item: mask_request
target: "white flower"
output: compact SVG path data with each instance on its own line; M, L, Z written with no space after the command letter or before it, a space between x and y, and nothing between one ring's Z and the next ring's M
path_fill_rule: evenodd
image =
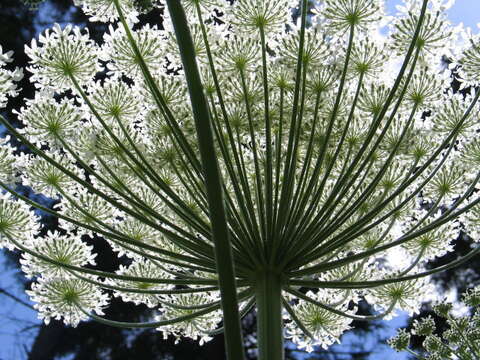
M422 302L423 298L430 296L435 293L434 286L429 282L427 278L420 278L420 279L396 282L391 283L365 290L365 299L376 308L387 309L395 302L395 309L406 311L410 314L417 313ZM392 318L392 315L388 315L385 319ZM393 275L393 273L384 278L387 279ZM420 297L419 294L424 294L424 297Z
M26 105L18 114L20 119L26 126L22 131L32 143L41 145L48 143L62 147L60 139L65 140L74 134L82 124L83 112L75 105L73 100L64 98L58 103L54 98L43 93L38 95L32 100L27 100Z
M71 202L66 199L62 200L61 205L60 213L84 224L99 227L98 221L104 222L111 225L114 222L115 214L119 211L112 207L108 202L96 195L81 189L73 198ZM59 219L59 223L61 227L69 230L77 228L75 225L63 219ZM92 234L92 232L88 230L83 230L87 234Z
M178 106L183 106L187 100L187 88L181 77L165 75L161 73L155 76L155 80L158 90L166 104L174 108ZM152 107L146 116L147 123L151 121L153 126L150 131L155 133L163 130L167 130L166 127L165 119L161 114L156 106L155 100L147 85L142 82L142 84L138 90L148 104Z
M302 57L302 62L312 70L322 65L331 53L327 40L323 37L324 35L311 29L307 29L305 32L304 45ZM283 55L279 59L291 66L295 66L297 62L299 49L300 35L300 29L295 28L285 35L278 44L276 48L277 51Z
M0 45L0 109L5 108L8 97L14 97L18 95L19 91L17 87L16 82L20 81L23 77L23 71L17 67L15 70L8 70L4 68L6 64L10 63L13 59L12 60L13 51L11 51L4 53L2 48Z
M215 329L222 318L221 311L217 310L207 314L195 317L189 320L185 320L174 324L162 326L156 329L162 332L165 339L172 334L178 341L181 336L186 336L195 340L199 340L201 345L213 338L206 333ZM187 309L186 307L193 307L219 300L208 293L193 293L191 294L185 294L171 295L163 299L172 305L164 305L163 310L161 315L156 317L156 321L161 321L191 315L201 309Z
M297 317L311 334L314 338L313 339L303 332L291 318L287 313L283 317L291 321L286 323L286 337L289 338L301 348L305 348L309 352L313 351L313 346L320 346L325 349L339 341L342 334L350 328L351 319L334 313L309 302L300 299L297 304L292 306L293 311ZM328 305L331 300L329 292L320 291L316 294L310 291L304 294L314 300ZM343 305L335 309L345 311L346 307Z
M47 29L44 34L39 37L39 45L37 45L37 40L33 39L30 47L25 46L25 52L30 58L31 65L26 69L32 73L31 79L38 88L46 88L60 92L67 90L74 87L74 81L81 85L91 80L96 73L101 70L98 60L98 46L90 39L87 31L82 33L79 27L73 27L69 24L63 29L56 23L52 29Z
M395 337L392 338L388 340L388 344L396 351L398 352L406 350L408 348L410 341L410 334L405 331L407 330L403 329L400 329Z
M27 293L36 304L34 306L39 312L38 317L48 324L52 318L59 320L63 318L64 323L71 326L76 327L80 321L88 319L88 315L84 313L81 309L87 312L93 312L103 316L103 308L107 306L109 297L94 285L85 281L77 279L67 279L57 278L49 279L39 278L37 283L32 283L31 290L26 290Z
M97 255L92 253L93 247L88 245L81 240L79 235L72 234L72 233L64 235L56 231L52 232L49 231L46 236L36 238L30 241L29 246L35 249L36 252L52 260L68 265L79 266L83 266L88 264L95 265L95 256ZM62 267L29 254L25 253L20 261L22 265L22 269L29 278L40 274L46 278L72 278L73 276L69 271Z
M327 25L332 32L339 31L343 32L352 27L363 29L369 28L376 23L380 19L384 12L383 5L380 1L376 0L325 0L324 5L316 10L316 13L327 20ZM317 20L318 26L322 26L321 21Z
M0 139L0 181L8 185L15 183L18 179L18 172L25 163L25 156L14 156L14 148L8 145L10 138L8 135L6 138Z
M373 77L380 73L383 69L383 64L387 61L387 57L384 51L371 41L367 39L363 39L361 40L357 40L357 42L352 49L351 58L349 65L349 69L352 74L356 76L362 75Z
M421 108L425 108L425 106L431 106L431 104L437 101L441 98L442 90L447 88L446 81L435 74L428 71L430 69L423 69L414 74L407 86L407 90L405 96L405 100L409 102L411 105L415 105Z
M410 240L403 245L411 255L414 258L422 254L422 260L428 261L433 259L436 257L440 257L453 250L453 242L458 236L458 230L455 229L453 223L448 223L444 225L427 232ZM429 225L436 218L432 218L424 222L422 227Z
M459 71L459 75L460 81L466 85L471 84L476 84L480 79L480 41L478 36L474 38L470 38L470 46L466 49L464 51L459 61L460 66Z
M165 279L170 277L160 266L151 261L144 259L137 259L133 263L127 267L120 265L120 269L116 271L117 274L126 276L152 278L161 279ZM138 293L114 290L114 297L121 297L124 302L132 302L137 305L141 304L145 304L149 307L153 308L158 306L161 296L157 294ZM144 282L138 282L113 279L107 279L106 283L114 286L126 288L132 288L140 290L163 290L172 289L173 285L167 285Z
M141 98L136 90L123 81L117 78L108 78L103 83L97 82L93 83L88 89L89 95L89 99L96 110L103 120L108 122L109 126L118 128L117 121L121 121L128 126L134 122L140 113L140 106Z
M234 2L232 13L231 11L231 22L237 26L239 30L244 30L250 32L256 32L260 29L265 30L267 34L273 32L282 28L291 19L290 5L293 1L283 0L247 0L243 1Z
M215 9L222 12L225 4L220 0L184 0L182 4L189 19L194 20L197 14L196 7L198 3L202 13L202 17L206 18L205 14L208 15L212 13Z
M473 94L459 95L449 92L454 72L438 67L441 55L449 55L465 84L477 81L477 38L461 59L451 49L452 29L442 13L446 1L431 1L416 45L420 57L405 64L403 79L395 79L416 28L421 0L406 0L400 21L393 22L383 16L383 0L323 0L301 30L299 0L184 0L193 44L191 56L195 55L203 87L192 87L189 69L183 69L179 43L164 1L110 0L75 0L94 21L111 22L100 46L79 28L54 26L25 49L31 60L32 83L40 90L18 113L23 135L71 175L67 175L41 156L16 155L13 149L0 142L0 176L4 185L25 185L50 197L58 197L59 224L68 235L53 233L37 239L37 220L29 207L4 194L0 199L0 245L14 249L12 238L36 252L64 264L83 266L94 264L91 249L79 237L102 235L125 265L116 272L122 278L99 283L122 300L161 310L160 320L185 319L160 328L164 335L187 336L205 342L222 319L218 286L199 293L178 295L177 289L194 289L216 283L218 278L206 184L197 134L199 113L191 100L204 93L208 112L200 118L211 123L225 201L227 223L235 256L234 269L240 283L249 281L253 290L257 284L254 275L268 267L278 270L286 284L311 278L311 283L342 282L348 286L338 289L313 288L307 294L320 305L287 295L294 312L307 329L297 326L295 316L285 315L287 336L309 351L316 345L326 347L337 341L350 324L350 317L362 297L391 314L392 307L414 311L431 289L425 280L392 283L374 288L357 286L365 281L396 278L422 271L422 262L449 252L460 226L478 241L478 206L465 213L458 224L454 220L393 248L381 248L431 224L463 194L477 199L477 193L465 193L477 176L480 154L478 140L478 105L470 108ZM79 280L70 272L26 254L22 265L29 276L42 276L31 292L44 318L56 317L74 325L87 317L82 310L99 312L108 299L95 285ZM12 54L0 54L0 106L17 91L12 82L21 76L6 70ZM164 17L161 25L137 25L137 5L143 11L156 8ZM136 277L177 280L181 287L131 279ZM391 33L379 36L380 28L392 22ZM127 24L116 13L115 4L120 4ZM215 311L198 316L200 308ZM202 13L202 23L197 15L198 4ZM322 308L321 303L330 306L335 312ZM463 123L464 112L473 110Z
M435 200L441 197L447 204L456 197L462 194L465 182L464 171L461 166L451 163L444 166L439 170L428 184L424 187L424 196L430 199Z
M476 242L480 242L480 204L478 203L460 217L460 221L465 227L466 233ZM469 200L465 205L471 204L473 201L478 200L478 196L474 196L472 195Z
M151 245L162 244L163 235L156 230L144 223L134 218L128 217L117 225L119 232L131 239L140 243ZM111 243L113 250L119 252L119 256L124 255L138 259L140 255L127 250L117 244ZM166 248L163 245L162 248Z
M473 112L464 120L464 115L470 104L472 99L471 93L464 97L459 94L450 94L442 96L441 105L433 115L432 119L433 125L432 130L444 136L445 136L454 131L462 138L469 137L475 133L475 130L479 128L478 121L475 114L478 110Z
M446 47L452 36L452 32L449 27L444 13L439 11L433 11L428 9L425 15L421 29L416 43L416 47L421 53L437 51ZM408 11L404 17L398 18L394 25L395 31L392 35L393 42L392 47L399 54L404 55L407 51L418 24L419 16L419 9L412 11Z
M236 36L224 40L217 50L218 54L216 57L218 62L220 71L244 72L248 72L249 70L258 66L260 62L260 48L258 42L248 37Z
M81 6L86 15L88 16L90 21L113 22L118 19L118 13L114 4L114 0L74 0L74 4ZM132 23L138 21L137 17L138 13L135 9L133 0L119 0L118 3L125 17Z
M472 167L477 169L480 165L480 139L474 138L465 144L460 157L460 161L463 166L468 169Z
M11 195L7 193L0 194L0 248L6 247L11 250L15 248L14 244L10 241L10 237L16 241L24 244L35 236L39 230L38 217L29 208L25 203L19 201L15 201Z
M123 27L114 28L110 25L109 32L104 34L104 44L102 48L101 55L102 60L107 61L107 68L110 72L124 75L133 79L142 78L142 72L138 57L133 50ZM165 55L164 50L165 42L165 37L162 31L158 30L156 26L146 25L137 30L132 30L133 37L136 42L138 49L150 72L155 73L160 71L165 65Z
M60 196L61 192L69 193L74 186L75 182L69 175L65 174L62 170L40 157L31 157L25 166L26 171L23 177L23 184L32 187L33 190L39 193L42 193L52 198ZM57 153L50 153L51 158L64 168L74 173L76 173L77 168L71 164L68 158Z

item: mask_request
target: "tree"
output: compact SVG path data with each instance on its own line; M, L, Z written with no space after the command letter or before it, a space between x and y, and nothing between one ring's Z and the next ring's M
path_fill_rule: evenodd
M452 35L436 4L409 2L406 14L392 25L393 33L384 43L370 40L378 27L380 3L372 0L328 1L316 13L313 27L307 27L307 0L300 3L300 25L292 23L289 1L247 1L227 5L208 0L184 2L193 25L189 26L181 3L168 0L164 15L163 30L153 26L135 27L139 14L133 1L78 1L92 20L116 22L99 46L78 28L56 26L28 48L32 78L40 90L17 115L26 127L19 131L2 119L8 130L37 156L15 156L12 149L3 145L2 187L11 194L2 197L0 231L3 245L24 251L24 272L39 279L29 292L46 320L57 317L73 325L86 318L119 327L158 327L164 334L183 335L204 341L224 329L229 359L243 358L239 317L257 307L259 358L276 359L283 357L283 323L290 338L309 350L315 345L329 346L355 320L369 320L389 315L396 307L413 311L419 303L413 299L428 286L424 277L466 262L478 253L477 248L458 260L430 271L422 271L422 262L450 251L448 243L457 230L457 216L473 236L478 228L478 197L474 191L480 175L474 170L479 161L474 114L479 93L463 97L446 92L448 76L435 72L433 51L445 47ZM162 309L158 321L147 323L124 323L99 317L109 300L108 289L123 300ZM102 268L82 236L102 235L127 264L114 273ZM21 201L59 217L64 231L37 238L38 225L28 206ZM25 184L60 201L61 208L55 212L15 192L10 185L19 179ZM463 84L476 84L478 44L475 40L459 59ZM374 316L360 316L353 305L363 297L384 310ZM396 77L387 71L395 59L387 58L386 47L404 60ZM3 71L7 94L15 96L15 73ZM424 198L434 203L427 211L418 202ZM393 262L392 254L406 261Z

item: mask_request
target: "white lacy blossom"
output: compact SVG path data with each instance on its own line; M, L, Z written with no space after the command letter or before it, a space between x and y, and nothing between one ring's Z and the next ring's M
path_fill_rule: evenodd
M417 313L423 300L435 293L434 286L425 278L421 278L415 280L396 282L366 290L365 299L375 307L384 310L389 308L394 302L394 309L405 311L411 314ZM386 319L392 318L393 313L386 316ZM419 297L419 294L424 294L424 297Z
M422 341L421 346L422 356L427 355L426 359L438 360L449 359L474 359L478 356L477 346L480 335L479 327L480 321L480 316L478 309L480 302L480 288L477 286L466 291L462 297L463 302L459 305L464 309L466 314L460 315L455 314L452 303L446 302L446 299L433 305L433 311L436 317L441 318L446 324L447 330L436 327L436 323L431 315L414 321L413 328L409 333L405 329L401 329L394 338L388 340L389 345L393 347L395 351L408 351L414 354L409 348L411 335L416 335L421 337ZM416 358L421 359L417 355Z
M116 122L121 121L128 126L130 124L135 121L140 111L140 95L130 86L119 79L115 78L108 78L103 83L97 82L89 87L90 100L96 110L103 120L108 122L110 126L115 127L119 126Z
M423 260L430 260L436 257L440 257L453 250L453 241L458 237L459 233L458 228L455 228L455 223L451 222L422 234L419 236L405 243L404 246L411 255L412 257L416 257L421 254ZM435 220L435 217L430 217L424 223L424 225L428 225ZM419 218L422 218L427 215L427 210L418 213ZM439 217L440 213L437 214Z
M449 40L451 40L452 32L450 29L449 24L445 17L445 13L438 11L428 9L424 19L424 25L419 35L416 45L417 50L423 52L432 52L438 49L444 48ZM412 37L415 31L418 18L418 8L415 10L407 10L404 17L399 18L395 24L396 31L392 36L394 41L393 46L395 50L405 53L409 46Z
M37 233L39 229L38 218L30 208L24 203L20 201L15 201L11 195L7 193L0 194L0 248L6 247L8 249L12 250L17 247L10 241L12 239L23 244L32 239Z
M233 10L231 13L231 20L233 24L237 26L239 30L254 32L258 31L261 28L267 30L270 32L281 29L288 21L291 15L291 6L294 2L290 0L282 0L278 1L272 0L245 0L247 1L235 2L233 5Z
M73 326L93 312L100 313L109 300L102 286L120 300L160 311L158 320L170 323L159 328L164 337L189 337L205 343L223 322L212 223L197 129L202 130L190 99L203 94L200 86L194 95L189 69L182 69L182 57L196 60L208 109L200 118L211 123L218 163L231 242L242 312L245 302L254 307L258 274L274 269L283 281L284 317L287 337L306 350L333 345L350 326L361 300L369 302L381 317L392 317L398 308L413 313L434 291L425 278L400 282L399 278L423 272L426 262L451 252L461 230L479 242L478 170L480 165L479 104L472 105L480 77L480 39L462 28L453 29L443 12L452 2L430 1L410 59L404 59L417 28L422 0L405 0L394 18L384 16L384 0L326 0L309 4L306 28L302 29L300 0L183 0L192 39L191 54L182 54L166 1L106 0L75 0L91 20L110 23L99 44L79 27L54 25L26 47L31 82L39 91L18 110L19 133L36 146L27 156L10 147L11 137L0 141L0 182L5 190L21 185L55 199L61 230L38 238L39 221L31 207L10 195L0 194L0 247L16 248L12 240L30 249L21 262L26 275L39 278L30 292L43 319L58 318ZM88 236L96 243L105 240L123 265L114 273L99 278L83 274L80 280L63 265L88 268L96 267ZM9 69L11 54L0 49L0 108L19 91L14 83L21 79L21 71ZM151 8L164 16L159 24L144 24L137 21ZM453 77L460 82L461 94L452 90ZM453 218L466 205L471 207L457 220ZM405 60L403 78L396 79ZM443 57L452 62L449 67L441 63ZM395 342L404 347L405 335ZM440 225L448 211L452 218ZM468 40L457 45L458 37Z
M133 263L127 267L121 265L119 269L115 273L122 275L149 278L163 279L171 277L167 273L160 268L157 263L144 259L133 261ZM132 302L137 305L141 304L145 304L149 307L153 308L159 306L160 294L155 294L126 292L119 290L114 290L114 296L122 298L123 301L128 302ZM108 279L105 283L122 288L132 288L140 290L147 290L151 291L172 289L171 285L160 284L145 282L118 280L116 279Z
M158 330L163 333L165 340L169 335L173 335L179 342L181 335L190 337L195 340L199 340L201 344L212 339L208 332L214 330L222 318L221 311L217 310L207 314L194 317L191 319L169 325L159 327ZM209 294L199 293L201 294L193 293L191 294L186 294L172 295L164 300L172 304L170 307L168 303L164 305L163 310L161 315L156 317L157 322L183 316L187 316L199 311L199 309L187 309L182 307L196 306L206 304L218 300Z
M34 307L39 312L38 317L48 324L52 318L58 320L62 320L68 325L76 327L80 321L88 319L88 312L93 312L103 316L103 308L108 305L108 295L102 292L98 287L80 279L71 279L55 278L49 279L39 278L37 283L32 283L31 290L26 291L34 303ZM82 309L87 313L85 314Z
M44 34L40 34L38 43L34 38L30 46L25 46L25 52L30 58L30 66L26 69L32 73L31 79L38 88L46 88L61 92L73 87L74 81L80 84L83 84L91 80L96 73L101 70L98 59L98 47L90 38L88 32L82 30L78 27L73 27L69 25L62 29L57 23L52 29L47 29Z
M10 136L0 139L0 181L8 185L13 184L18 181L18 172L25 164L26 160L26 156L22 155L16 156L14 154L14 148L8 144L10 140Z
M19 91L16 82L20 81L23 77L23 71L17 67L15 70L9 70L5 69L6 64L12 62L13 51L9 51L5 53L0 45L0 109L4 108L6 104L8 97L14 97L18 95Z
M86 224L91 226L96 225L98 221L113 224L116 211L109 203L97 195L89 193L82 189L76 193L74 197L69 200L62 201L61 206L60 213L81 223ZM59 219L59 223L62 228L69 229L74 229L77 227L64 219ZM85 233L90 234L93 232L85 230Z
M109 32L104 34L104 44L102 48L101 55L102 60L107 61L107 68L110 72L118 74L121 73L126 76L134 78L142 78L142 72L138 57L132 49L124 29L120 27L114 28L110 25ZM165 64L165 58L164 47L166 42L165 37L162 31L158 30L156 26L146 25L139 29L131 31L133 36L138 45L138 49L143 59L151 72L158 72Z
M465 205L471 205L475 204L470 210L465 213L460 217L460 221L464 226L467 234L476 242L480 242L480 205L478 202L478 195L473 197L473 194L469 200L469 204Z
M33 248L41 255L59 263L78 267L88 265L95 265L95 256L97 255L92 253L93 247L88 245L80 239L80 235L70 234L63 235L56 231L54 232L48 232L46 236L33 239L28 245ZM59 265L52 263L26 253L25 253L20 261L23 271L29 278L40 274L46 278L68 278L73 276L69 271Z
M114 0L74 0L74 4L81 6L86 15L88 16L90 21L113 22L118 19L118 14L115 7ZM119 5L127 18L132 22L138 21L137 17L138 13L134 6L134 0L118 0Z
M342 334L349 329L352 319L342 316L303 300L298 300L298 304L291 307L298 318L304 325L314 338L313 339L304 333L293 320L286 324L286 337L292 339L300 348L304 348L309 352L313 351L314 346L320 346L325 349L337 342ZM310 291L304 295L327 305L336 301L330 298L331 292L326 292L320 291L316 294ZM348 307L344 305L336 307L336 309L345 311ZM286 320L291 318L287 315L285 315Z
M384 12L384 7L383 2L376 0L324 0L324 5L317 10L320 19L323 18L327 20L327 26L331 28L331 31L339 31L344 32L353 25L358 28L364 29L373 25L380 20Z
M46 144L47 142L62 147L60 140L65 140L67 136L72 136L82 124L82 112L74 105L74 101L69 99L63 99L58 103L54 98L42 93L36 96L34 99L26 101L26 107L23 107L18 114L20 120L24 122L26 127L20 131L32 142L38 144Z
M31 188L38 193L42 193L52 198L56 198L63 192L68 192L73 188L75 183L70 176L65 173L62 169L42 158L34 157L30 157L26 163L25 168L29 172L29 177L23 177L23 183ZM70 163L69 159L57 153L50 153L51 156L54 161L65 170L75 173L76 167Z
M480 68L479 64L480 56L480 43L479 36L469 38L469 45L464 51L461 56L459 60L460 67L459 74L464 82L471 85L477 84L480 79L479 76Z

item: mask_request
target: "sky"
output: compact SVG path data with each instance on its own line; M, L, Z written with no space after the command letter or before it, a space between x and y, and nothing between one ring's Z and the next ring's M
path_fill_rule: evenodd
M453 24L456 25L462 23L466 26L471 27L476 34L479 30L476 24L480 23L480 0L456 0L454 5L447 11L448 17ZM403 2L399 0L386 0L387 9L391 14L395 14L395 6ZM448 0L443 0L445 4Z
M21 334L29 334L29 327L40 324L35 311L0 294L0 317L2 320L0 323L0 360L23 360L22 352L24 353L21 344L29 345L28 339L33 340L33 336L23 336L19 339L17 334L19 330L22 330ZM456 3L447 12L450 21L455 25L462 23L466 26L471 27L474 33L480 32L477 23L480 23L480 0L456 0ZM28 303L30 302L16 280L14 272L10 271L4 271L2 254L0 251L0 271L2 271L0 278L0 288L6 288L24 301ZM394 360L403 360L407 358L404 354L400 354L396 353L392 350L381 348L367 360L381 360L385 359ZM404 314L388 322L384 322L387 327L385 331L388 332L388 336L394 335L394 329L400 326L404 326L406 322L406 315ZM391 14L395 14L395 5L400 4L400 0L387 0L387 10ZM344 338L345 345L350 344L354 344L356 339L349 335Z

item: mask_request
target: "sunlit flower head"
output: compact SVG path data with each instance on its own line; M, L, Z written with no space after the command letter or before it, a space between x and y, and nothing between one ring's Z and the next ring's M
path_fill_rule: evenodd
M13 97L17 95L19 91L16 82L20 81L23 77L23 72L21 69L17 68L13 70L9 70L5 69L5 66L12 61L13 51L9 51L5 53L0 45L0 109L4 108L6 104L8 97Z
M14 201L11 195L7 193L0 194L0 248L6 247L6 248L14 250L15 246L11 241L11 239L18 242L23 243L33 238L37 233L39 229L38 218L30 208L25 204L19 201Z
M74 87L75 82L81 85L91 80L96 73L101 69L98 60L98 47L90 38L88 32L82 30L78 27L74 27L68 25L62 29L57 23L53 28L46 30L44 34L40 35L38 42L34 39L30 46L25 46L25 52L30 58L30 66L26 69L32 73L31 80L35 82L37 87L42 88L54 89L56 91L61 92Z
M225 309L225 284L230 285L230 300L237 296L240 318L256 307L259 332L266 312L277 316L277 325L283 321L285 336L307 351L335 344L353 321L392 317L401 309L413 314L433 290L424 273L426 263L452 251L461 232L479 240L478 201L480 155L477 92L464 90L478 80L476 37L464 52L452 40L453 32L439 1L405 0L396 18L386 17L382 0L326 0L317 2L292 0L168 0L75 0L89 17L107 29L98 42L77 27L55 25L26 47L31 81L38 91L13 113L21 123L17 130L1 117L0 122L31 151L22 155L11 146L13 138L0 142L0 186L13 194L19 184L56 200L52 211L21 196L0 195L0 247L29 247L21 263L27 275L38 279L30 292L43 319L57 318L74 325L90 316L99 322L113 323L97 317L109 300L103 289L121 301L153 309L152 322L134 326L157 328L166 337L188 337L204 343L222 331ZM21 73L9 68L12 54L0 51L0 107L19 90L14 85ZM103 264L95 264L91 243L106 242L121 264L116 271L105 272ZM38 221L30 205L59 216L60 230L38 238ZM361 300L370 304L377 313L369 317L357 314ZM155 24L139 23L151 9L161 16ZM395 341L397 350L409 345L404 333ZM414 330L429 336L427 322ZM453 66L438 66L446 54ZM459 80L461 93L451 83Z
M118 12L116 11L115 0L74 0L74 3L79 6L81 6L86 15L88 16L90 21L113 22L118 19ZM135 1L133 0L119 0L118 4L126 15L130 21L137 21L137 17L138 13L136 10L134 5Z
M56 231L52 232L48 232L46 236L41 238L36 238L28 244L33 247L42 255L50 259L63 264L75 266L95 265L95 256L92 252L93 247L88 245L80 239L79 235L71 234L64 235ZM33 277L40 274L46 278L58 278L63 277L70 278L74 276L59 265L51 263L28 254L24 254L20 261L22 265L22 269L28 277Z
M62 320L68 325L76 327L80 321L88 319L88 312L92 311L98 314L103 315L102 309L108 304L108 295L102 292L98 287L80 279L69 279L57 278L49 279L39 278L37 282L32 284L31 289L26 291L32 301L36 303L34 306L39 312L39 318L44 320L47 325L51 319Z

